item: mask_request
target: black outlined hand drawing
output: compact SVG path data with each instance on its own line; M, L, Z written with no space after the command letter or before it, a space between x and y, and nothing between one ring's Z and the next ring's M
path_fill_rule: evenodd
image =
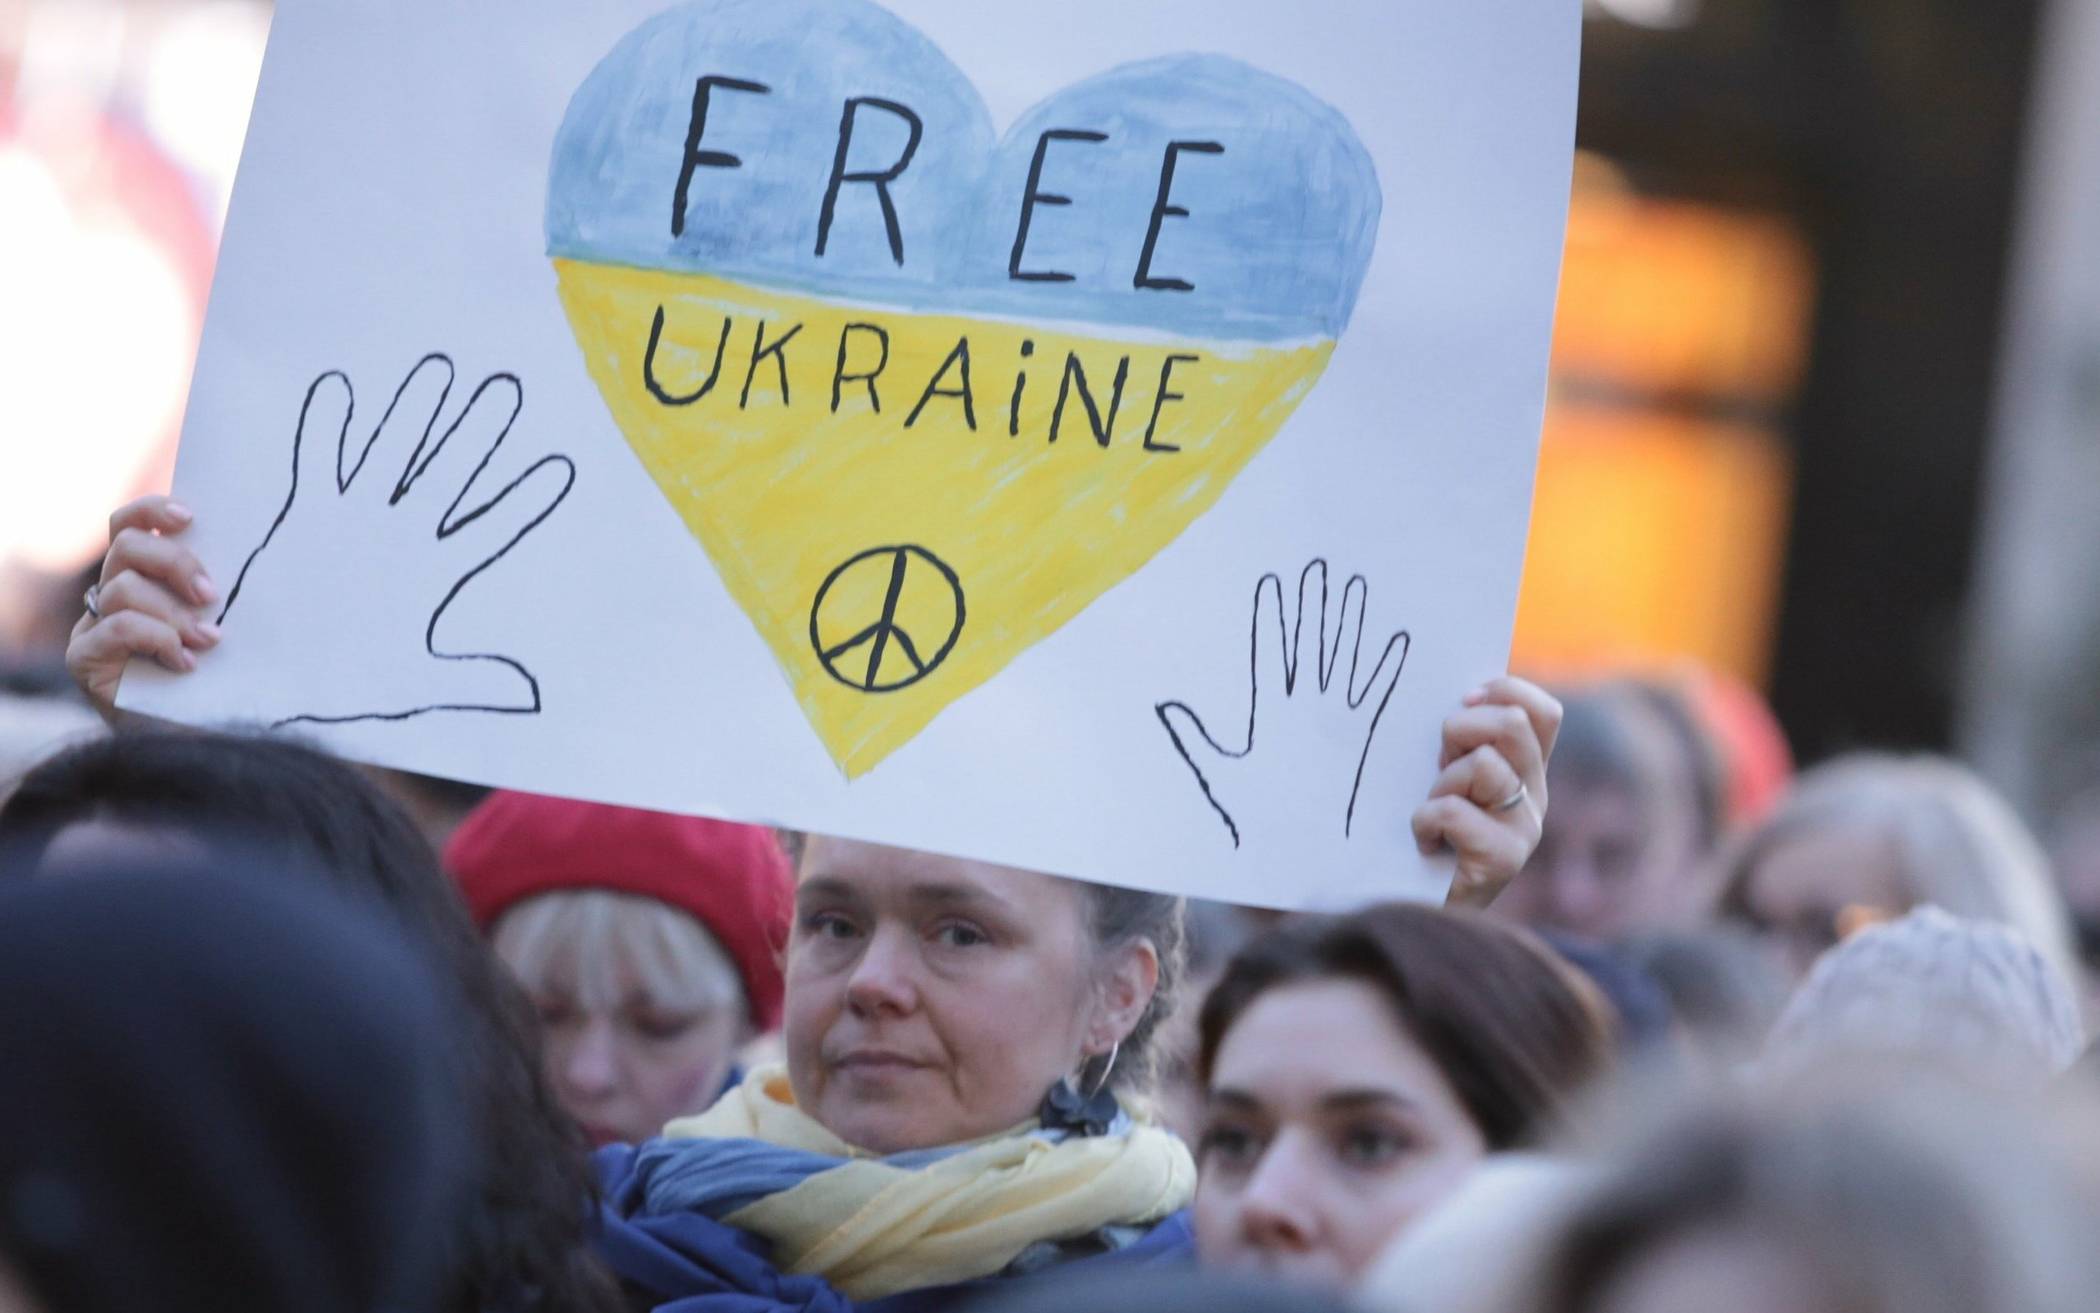
M1154 711L1237 848L1289 848L1310 825L1337 824L1346 836L1352 832L1365 766L1381 720L1402 672L1412 639L1403 629L1367 653L1363 642L1369 589L1363 575L1350 576L1333 608L1327 561L1316 558L1300 574L1295 615L1286 610L1281 577L1265 574L1255 586L1248 650L1250 693L1245 731L1216 736L1194 709L1179 700L1159 703ZM1340 741L1353 745L1348 757L1324 769Z
M497 372L482 380L455 412L448 412L457 373L450 357L433 352L405 376L376 424L362 428L351 380L340 371L325 372L308 387L292 440L292 486L268 531L246 559L217 619L223 626L263 620L297 629L302 662L310 665L292 704L259 708L258 718L272 725L406 719L438 710L535 715L541 708L540 683L520 659L467 648L474 640L441 636L446 613L460 593L545 521L573 489L577 470L567 455L546 454L494 491L484 478L523 407L523 387L515 375Z

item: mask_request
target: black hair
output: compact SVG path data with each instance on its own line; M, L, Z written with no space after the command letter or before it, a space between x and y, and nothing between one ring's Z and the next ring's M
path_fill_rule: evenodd
M484 943L431 847L404 811L354 768L310 746L282 736L155 729L131 730L62 751L29 771L0 808L0 845L27 867L64 829L94 821L192 836L286 859L290 870L318 869L358 896L378 901L457 985L470 1049L467 1078L485 1143L474 1226L460 1241L445 1309L471 1311L532 1307L589 1313L620 1309L617 1291L587 1247L594 1186L583 1140L544 1080L535 1018Z
M366 899L353 903L323 874L226 850L192 849L49 861L45 879L0 882L0 1125L0 1255L40 1308L86 1313L135 1308L146 1290L156 1313L298 1308L304 1313L432 1309L474 1200L476 1132L464 1085L458 996L419 945Z

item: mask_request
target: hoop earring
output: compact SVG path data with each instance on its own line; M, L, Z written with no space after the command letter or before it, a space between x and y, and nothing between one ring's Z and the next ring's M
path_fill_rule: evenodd
M1090 1102L1105 1090L1120 1052L1120 1039L1113 1044L1107 1060L1098 1079L1094 1082L1092 1088L1084 1092L1084 1099Z

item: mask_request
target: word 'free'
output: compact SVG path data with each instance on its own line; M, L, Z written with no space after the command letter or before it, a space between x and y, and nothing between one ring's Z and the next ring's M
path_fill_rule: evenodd
M906 260L902 233L890 186L908 170L924 135L924 122L914 110L898 101L872 96L854 96L843 102L837 141L818 216L814 256L825 257L840 191L847 184L871 186L881 209L891 258L900 268ZM1043 176L1054 144L1068 149L1109 141L1108 133L1088 129L1050 128L1038 135L1021 195L1007 270L1009 280L1019 282L1071 282L1075 276L1068 272L1024 268L1030 230L1037 208L1071 206L1068 196L1044 190ZM684 235L692 188L699 169L737 169L743 164L739 155L705 145L709 107L717 91L757 96L770 95L772 87L752 80L712 74L698 77L671 212L670 231L674 239ZM1172 140L1164 147L1157 190L1131 286L1139 291L1190 292L1195 288L1188 280L1154 273L1153 262L1165 220L1189 218L1189 209L1173 202L1173 187L1179 158L1184 154L1219 155L1226 149L1218 141ZM894 161L879 169L847 168L855 126L864 113L888 114L903 124L907 136Z

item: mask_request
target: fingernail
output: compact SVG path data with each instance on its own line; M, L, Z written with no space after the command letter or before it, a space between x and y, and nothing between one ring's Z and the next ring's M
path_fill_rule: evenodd
M200 572L193 578L193 592L200 602L207 604L213 603L218 599L215 587L206 575Z
M194 627L195 632L201 642L207 645L215 645L221 638L220 628L215 624L209 621L200 621Z
M1489 691L1487 685L1483 684L1476 687L1467 693L1462 700L1465 705L1476 705L1487 697Z
M177 502L169 502L166 507L166 512L170 518L186 523L194 519L193 512L184 504Z
M177 663L181 670L187 672L196 670L197 662L195 656L185 649L178 653Z

